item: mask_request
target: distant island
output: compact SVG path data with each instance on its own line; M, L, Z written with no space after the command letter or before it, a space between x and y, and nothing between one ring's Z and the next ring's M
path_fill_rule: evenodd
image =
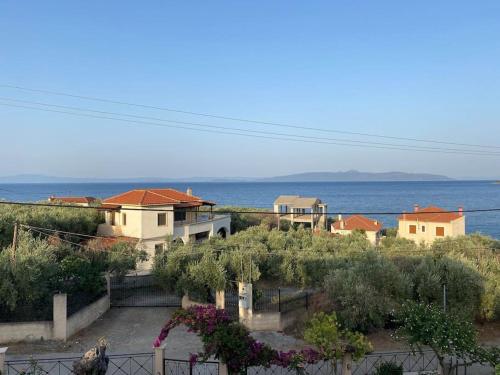
M363 172L355 170L331 172L309 172L279 176L262 178L256 177L192 177L176 178L154 177L126 178L86 178L64 177L30 174L0 177L0 183L120 183L133 182L137 183L156 182L163 182L167 183L180 182L362 182L385 181L449 181L454 179L441 175L423 173L389 172Z
M308 181L315 182L359 182L382 181L446 181L453 180L452 178L442 175L419 173L408 173L395 171L393 172L363 172L355 170L351 170L343 172L310 172L273 177L264 179L260 179L260 181L266 182L304 182Z

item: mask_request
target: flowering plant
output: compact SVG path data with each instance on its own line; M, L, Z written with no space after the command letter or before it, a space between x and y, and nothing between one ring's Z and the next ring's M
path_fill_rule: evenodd
M152 345L158 348L167 337L171 329L181 324L187 325L189 331L198 334L202 341L204 349L203 353L191 354L190 361L193 365L200 359L204 361L213 356L227 365L229 372L233 374L240 373L248 367L257 366L268 367L274 365L300 370L305 363L315 363L321 360L322 356L313 349L304 349L300 351L279 352L251 337L248 330L241 323L232 321L224 310L217 309L213 306L195 306L185 310L178 310L162 329Z

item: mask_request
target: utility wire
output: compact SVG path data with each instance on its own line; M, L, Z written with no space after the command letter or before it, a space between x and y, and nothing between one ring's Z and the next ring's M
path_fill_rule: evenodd
M334 138L311 136L306 135L264 131L229 127L191 122L182 121L146 116L142 116L117 112L112 112L72 106L60 105L34 101L23 100L5 97L0 97L0 100L41 106L71 110L117 116L127 117L171 123L225 130L234 131L239 131L247 133L253 133L277 136L281 136L301 138L325 141L343 142L359 144L389 146L402 147L406 147L414 149L448 151L469 152L476 152L482 154L487 154L500 155L500 152L491 152L476 150L423 146L419 146L408 144L387 143Z
M34 203L26 202L4 201L0 201L0 205L11 205L37 207L46 207L60 209L68 208L73 209L87 209L103 211L108 211L119 210L119 208L100 206L94 206L61 205L46 203ZM389 215L405 215L409 216L422 214L420 212L390 211L376 211L360 212L339 211L335 212L318 213L317 215ZM220 214L229 214L233 213L244 214L257 214L278 216L282 217L288 215L289 213L278 213L271 211L235 210L226 210L222 209L211 212L215 215ZM427 214L458 213L500 212L500 208L485 208L483 209L444 210L442 211L427 211L423 213ZM178 210L173 209L147 208L149 207L139 208L128 207L122 209L126 211L177 212ZM201 214L206 213L210 213L210 211L204 211L183 209L182 212L196 212Z
M288 124L277 122L272 122L226 116L216 115L206 113L182 110L165 107L134 103L90 96L79 95L42 89L37 89L14 85L0 84L0 87L18 90L61 96L93 101L143 108L179 113L198 116L250 123L290 128L317 131L322 132L344 134L371 137L400 140L429 143L443 144L461 146L500 149L500 146L496 146L476 144L452 142L434 140L417 138L401 137L392 136L377 134L337 130Z
M245 251L245 255L249 254L248 249L244 248L242 249L240 245L222 249L200 249L199 247L204 245L195 244L191 250L179 251L177 250L172 252L171 255L204 255L208 253L217 253L221 254L234 252L237 251ZM319 256L326 255L337 255L335 251L317 251L301 249L288 249L268 251L266 250L249 252L255 256L268 256L286 254L314 254ZM389 255L392 254L427 254L440 251L443 249L431 249L399 250L389 250L385 251L381 246L360 251L350 251L345 255L356 254L362 254L368 250L372 250ZM104 237L82 234L74 232L61 231L48 228L39 227L26 224L19 224L20 226L45 235L51 235L44 232L60 233L69 234L75 236L87 237L99 239L108 239L114 237ZM464 250L483 251L500 251L500 248L484 247L470 247ZM62 241L87 249L84 245L57 237ZM457 251L463 250L462 248Z
M137 124L161 127L175 128L201 132L220 134L233 135L256 138L283 141L302 142L307 143L354 147L380 149L438 153L467 155L486 156L500 156L499 153L472 150L462 151L431 150L414 147L415 148L392 147L386 146L364 145L325 141L296 138L274 137L269 136L235 132L227 131L223 131L195 128L187 126L162 124L153 122L126 119L113 117L71 112L60 110L51 109L5 103L0 103L0 105L8 107L28 109L54 113L58 113L80 117L100 119L124 122L128 124Z

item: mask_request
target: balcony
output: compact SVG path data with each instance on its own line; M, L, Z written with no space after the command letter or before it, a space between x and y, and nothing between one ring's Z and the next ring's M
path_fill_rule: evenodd
M206 214L199 214L196 218L192 220L176 221L174 224L174 236L187 237L208 231L210 235L216 235L219 230L224 227L227 232L230 230L230 225L231 219L230 215L216 215L208 213Z

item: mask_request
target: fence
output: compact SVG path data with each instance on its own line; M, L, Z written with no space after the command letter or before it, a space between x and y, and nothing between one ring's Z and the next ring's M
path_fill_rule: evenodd
M48 321L52 320L53 312L52 295L48 295L47 297L33 302L23 301L18 301L13 311L2 301L0 304L0 323L24 322L37 321Z
M120 278L115 277L111 278L111 307L181 307L181 298L158 285L155 281L153 275L136 275L132 276L127 276Z
M73 367L73 363L81 357L67 357L65 358L35 359L30 359L7 361L5 364L5 370L7 375L60 375L69 375L74 374ZM109 355L108 371L105 374L140 375L138 374L154 375L153 364L153 353L138 353L136 354Z
M303 308L308 309L309 292L299 292L289 289L274 288L276 289L258 289L254 290L254 297L253 310L256 312L280 312L284 313Z
M103 292L97 293L92 293L78 292L72 293L67 295L67 316L69 317L76 313L82 309L90 305L106 295L106 290L101 291Z
M220 366L219 362L212 361L191 363L187 360L171 359L161 357L160 367L155 367L155 357L153 353L137 353L133 354L123 354L109 355L107 375L119 374L126 375L151 375L155 374L168 375L223 375L225 366ZM430 351L421 353L397 352L376 353L366 356L359 361L352 363L352 375L374 375L379 365L385 362L392 362L402 366L404 372L415 373L435 373L438 368L438 361L434 353ZM29 359L6 361L3 374L10 375L69 375L73 374L73 363L81 357L67 357L61 358ZM452 365L456 365L450 375L493 375L495 370L490 367L478 364L467 364L457 359L450 359ZM268 367L250 367L246 369L246 375L297 375L299 371L272 365ZM307 375L333 375L332 361L322 361L314 364L306 364L299 373ZM337 362L337 374L342 375L342 361Z
M167 375L219 375L219 362L212 361L191 363L190 361L173 359L164 359L164 373Z

